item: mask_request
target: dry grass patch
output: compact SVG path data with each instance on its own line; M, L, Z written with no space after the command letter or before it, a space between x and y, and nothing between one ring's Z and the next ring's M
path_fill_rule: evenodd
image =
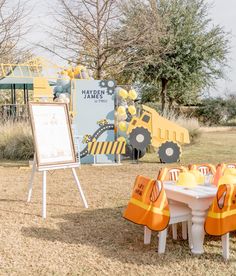
M221 243L219 238L205 237L205 249L206 253L199 257L193 256L190 252L187 242L182 240L180 236L177 241L172 241L171 234L168 238L166 252L163 256L159 256L156 251L157 243L157 234L153 234L151 245L143 246L143 227L130 223L122 218L122 212L129 199L135 176L141 174L152 177L156 177L160 164L156 163L156 155L148 155L149 163L130 164L126 162L123 166L111 167L104 167L84 166L78 172L81 182L89 204L89 210L84 209L70 171L57 171L53 174L48 176L47 199L47 220L41 220L41 177L39 173L34 184L32 202L27 205L27 185L30 174L30 169L6 168L0 168L0 231L1 235L0 244L0 275L235 275L236 261L236 240L235 233L232 233L230 241L230 260L226 263L221 256ZM227 133L204 133L199 145L193 145L185 148L182 161L186 164L192 162L206 162L235 161L236 157L235 141L236 137L236 131Z
M204 275L210 272L215 276L225 271L224 275L231 275L235 272L236 246L236 238L232 238L230 243L231 249L231 260L226 264L221 256L220 240L207 237L205 245L206 253L200 257L195 257L191 255L187 242L179 237L178 241L173 241L169 235L165 256L159 256L156 251L157 241L157 234L153 235L152 243L148 246L143 245L143 227L130 223L122 218L122 212L128 201L135 176L138 173L155 177L159 166L155 164L147 164L131 165L127 164L119 167L99 167L85 166L78 171L89 205L89 210L84 210L79 195L72 178L70 171L58 171L48 177L48 188L47 193L48 197L47 212L48 217L45 221L40 217L41 211L41 179L38 174L34 187L32 203L26 204L27 186L30 170L21 170L14 168L0 168L1 189L0 208L0 228L1 238L0 242L1 260L0 275L161 275Z
M8 121L3 124L0 124L0 157L1 159L16 160L26 160L30 159L33 155L33 141L32 134L29 122L18 122Z

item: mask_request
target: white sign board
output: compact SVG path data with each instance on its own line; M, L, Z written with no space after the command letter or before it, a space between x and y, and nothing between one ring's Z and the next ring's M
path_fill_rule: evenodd
M67 104L63 103L30 103L29 108L35 148L36 152L37 163L37 167L61 164L75 163L76 161L75 153L71 129L69 119L69 114Z

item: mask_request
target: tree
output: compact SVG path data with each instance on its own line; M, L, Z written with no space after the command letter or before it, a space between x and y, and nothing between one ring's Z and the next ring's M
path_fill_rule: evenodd
M70 63L82 63L95 72L95 77L99 79L105 76L106 72L118 65L119 61L116 62L113 49L110 48L110 32L118 17L117 12L116 0L57 0L58 4L57 8L56 17L57 26L55 32L51 33L53 40L53 47L43 46Z
M119 7L121 16L120 17L119 23L113 30L111 38L112 47L118 54L121 60L123 60L122 67L119 77L124 79L130 83L136 80L140 80L140 74L145 65L150 63L154 56L158 56L162 53L166 52L168 48L168 44L163 47L160 42L160 37L165 38L166 33L158 12L155 0L142 1L140 0L131 0L127 1L121 1Z
M124 71L135 73L135 78L141 82L162 88L156 93L161 95L162 111L166 108L166 102L180 97L184 93L186 93L185 98L192 94L191 90L193 86L196 94L200 93L203 88L214 85L214 80L223 77L223 69L226 64L226 57L228 49L228 36L220 26L214 26L208 16L209 7L206 5L204 0L170 0L146 1L144 5L142 0L133 0L131 1L126 1L123 17L120 21L120 34L125 33L130 35L137 30L143 29L145 32L147 26L154 25L154 21L158 21L155 25L159 31L159 35L155 32L148 32L148 40L138 43L135 41L130 45L124 45L123 53L126 53L128 61L124 68ZM139 63L139 67L133 66L134 62L139 59L140 55L144 57L148 57L143 64ZM132 46L133 57L130 61L130 46ZM151 41L151 48L145 45ZM145 20L140 20L146 13ZM150 13L158 15L150 17ZM148 17L147 6L150 12ZM141 16L138 20L137 16Z
M23 21L25 17L24 5L20 1L16 2L14 6L10 2L9 0L0 0L0 58L1 62L11 62L16 61L16 52L18 53L19 47L18 49L19 42L22 37L26 32L27 30L22 26L24 22Z

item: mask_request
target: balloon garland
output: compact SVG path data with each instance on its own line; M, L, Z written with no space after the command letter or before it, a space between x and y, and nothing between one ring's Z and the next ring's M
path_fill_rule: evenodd
M129 119L134 116L136 115L137 111L134 102L135 99L137 99L137 92L133 89L132 89L128 91L122 88L120 88L117 93L117 110L116 114L118 123L118 128L121 136L125 136L125 133L127 129L128 125L127 119Z
M68 96L71 92L71 81L77 79L92 79L92 78L89 73L89 72L86 67L81 65L76 65L78 66L67 68L66 68L60 72L58 72L58 78L56 84L56 85L54 88L54 100L59 98L60 99L66 99L63 97L60 98L60 95L65 94L69 94L65 96L68 98L70 98Z

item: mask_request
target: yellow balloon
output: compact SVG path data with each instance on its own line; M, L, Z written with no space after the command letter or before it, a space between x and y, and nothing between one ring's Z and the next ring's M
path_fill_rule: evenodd
M120 116L126 114L126 110L124 106L119 106L117 110L119 116L120 114Z
M129 112L132 116L136 114L136 110L135 106L132 105L128 107L128 110Z
M67 71L66 70L62 70L64 71L61 71L61 75L67 75Z
M68 69L66 70L68 75L70 75L72 73L72 69Z
M80 73L81 69L81 66L77 65L79 66L76 66L74 71L76 75L77 74Z
M119 127L120 131L121 131L125 132L127 129L126 122L123 121L119 123Z
M128 92L128 96L131 100L135 100L137 97L137 92L133 89L132 89Z
M224 175L219 179L218 186L222 185L223 184L235 184L236 182L236 176L234 175L227 174L229 175Z
M199 171L195 169L196 170L191 170L190 172L195 176L196 180L199 185L203 185L204 183L204 179L205 181L204 177L205 176L200 173L202 172L199 172Z
M71 72L68 74L71 79L75 78L74 77L74 72Z
M128 96L128 92L124 89L120 89L119 92L119 96L124 99L126 99Z
M236 175L236 169L234 168L226 168L224 172L224 175Z
M178 181L177 181L176 185L181 186L187 187L191 188L197 186L197 184L198 184L196 179L194 175L190 172L181 172L179 175Z

